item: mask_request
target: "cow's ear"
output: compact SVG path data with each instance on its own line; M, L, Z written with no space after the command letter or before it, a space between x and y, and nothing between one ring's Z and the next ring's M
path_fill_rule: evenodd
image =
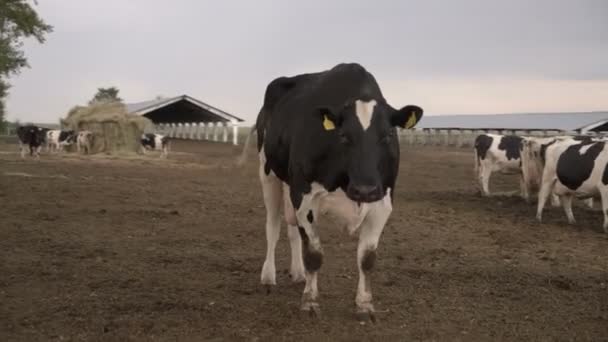
M394 112L391 117L391 124L394 126L398 126L405 129L409 129L412 128L419 122L423 115L423 111L420 107L413 105L408 105Z
M340 124L339 116L335 114L335 113L331 108L325 107L319 107L317 110L320 120L322 126L326 131L330 131L336 129Z

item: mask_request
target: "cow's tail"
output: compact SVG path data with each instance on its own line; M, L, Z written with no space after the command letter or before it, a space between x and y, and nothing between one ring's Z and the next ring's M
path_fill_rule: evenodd
M236 164L238 167L242 167L247 161L248 152L250 148L251 140L252 142L252 137L257 128L256 124L254 124L251 128L248 134L244 144L242 152L238 159Z

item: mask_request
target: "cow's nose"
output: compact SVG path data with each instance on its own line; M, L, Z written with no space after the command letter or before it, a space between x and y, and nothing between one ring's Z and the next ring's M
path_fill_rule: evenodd
M352 186L350 190L352 197L357 200L366 201L373 201L378 199L379 190L378 192L379 186L361 185L356 186Z

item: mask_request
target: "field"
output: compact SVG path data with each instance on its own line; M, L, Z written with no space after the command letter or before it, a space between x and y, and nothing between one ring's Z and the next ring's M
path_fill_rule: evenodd
M327 219L320 224L325 260L319 279L321 317L315 320L299 311L302 284L291 284L288 277L289 247L284 226L277 250L278 285L268 296L258 280L265 253L264 212L255 156L243 170L232 167L241 147L215 143L174 141L168 161L154 157L116 158L42 155L40 161L19 159L13 144L0 144L0 341L72 340L344 340L486 340L608 340L608 239L601 231L602 213L576 206L577 227L569 226L561 209L548 207L544 224L534 222L535 208L512 196L479 197L473 185L473 162L470 150L411 146L402 148L402 161L393 213L380 242L377 265L372 282L379 323L360 324L353 313L357 276L355 261L356 240L338 229ZM492 178L492 190L508 191L517 189L517 180L511 176L497 175Z

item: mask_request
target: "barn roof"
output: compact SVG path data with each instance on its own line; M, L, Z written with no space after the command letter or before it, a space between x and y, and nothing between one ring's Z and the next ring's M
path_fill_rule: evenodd
M608 111L603 111L599 112L554 113L528 113L506 114L480 115L448 115L424 116L416 128L446 129L450 128L459 129L500 129L523 130L559 130L564 131L589 130L602 125L608 122Z
M236 116L219 109L199 100L187 95L182 95L170 98L166 98L126 104L127 110L129 113L141 115L148 117L155 122L208 122L219 121L223 122L230 121L243 122L244 120Z

